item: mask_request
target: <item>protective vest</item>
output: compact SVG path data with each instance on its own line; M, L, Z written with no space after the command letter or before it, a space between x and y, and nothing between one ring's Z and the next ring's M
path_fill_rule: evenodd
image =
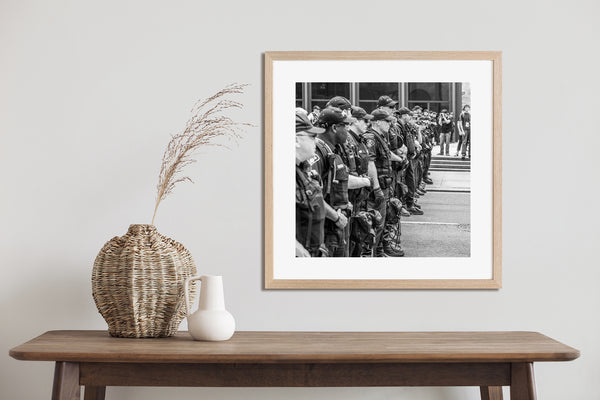
M377 156L374 161L377 170L378 176L386 175L390 175L392 172L391 160L390 155L390 151L389 147L387 143L380 134L373 130L366 131L371 134L371 135L375 141L375 145L381 150L377 152Z
M350 175L358 175L357 170L357 162L356 155L353 148L348 141L341 145L337 145L335 152L340 155L344 163L348 168Z
M349 169L344 163L340 155L334 153L328 144L317 137L316 142L317 151L319 151L323 160L325 161L325 168L322 172L322 176L324 187L323 191L325 199L329 205L335 209L346 207L348 203L348 185Z
M368 171L369 154L365 144L364 144L359 136L355 136L354 132L350 131L348 136L347 145L353 153L353 157L355 168L354 172L358 176L366 175ZM351 174L353 173L351 165L349 165Z
M408 123L403 124L398 124L405 144L407 148L407 153L410 159L416 154L416 150L414 142L415 140L412 129Z
M322 191L318 175L306 172L300 167L296 165L296 239L309 251L315 251L324 241L324 232L323 228L326 213Z
M424 151L428 151L430 152L432 148L432 142L431 138L433 137L433 133L432 129L428 126L427 126L422 130L423 144L422 142L423 149Z
M402 146L403 140L400 133L400 128L398 127L398 123L392 123L390 127L389 131L387 135L387 142L389 143L389 147L391 151L395 151L396 150Z

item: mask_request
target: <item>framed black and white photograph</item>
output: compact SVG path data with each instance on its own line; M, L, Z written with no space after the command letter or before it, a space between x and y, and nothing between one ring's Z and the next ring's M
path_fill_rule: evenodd
M266 52L265 57L265 288L270 289L453 289L497 289L501 287L501 52Z

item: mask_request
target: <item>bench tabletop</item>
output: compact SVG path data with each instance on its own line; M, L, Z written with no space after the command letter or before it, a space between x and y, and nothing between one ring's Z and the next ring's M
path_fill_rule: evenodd
M227 342L205 342L193 341L190 335L183 331L170 338L142 339L112 338L107 331L73 330L62 331L49 331L34 339L10 350L9 355L16 359L39 361L147 363L329 363L358 362L371 363L388 362L411 363L444 362L510 362L565 361L576 359L579 355L579 351L536 332L277 332L239 331Z

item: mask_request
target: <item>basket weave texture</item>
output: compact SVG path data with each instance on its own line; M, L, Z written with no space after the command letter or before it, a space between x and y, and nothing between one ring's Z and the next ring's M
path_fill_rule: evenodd
M154 337L166 337L174 335L185 315L184 282L186 278L196 275L196 268L190 253L183 245L158 233L154 225L131 224L127 233L121 237L115 237L107 242L100 251L94 262L92 278L92 287L93 297L97 307L108 325L110 336L139 338ZM196 298L197 286L193 283L190 287L190 302Z

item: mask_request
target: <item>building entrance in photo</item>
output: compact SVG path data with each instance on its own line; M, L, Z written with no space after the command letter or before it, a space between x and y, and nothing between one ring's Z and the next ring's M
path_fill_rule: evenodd
M296 107L301 107L310 112L315 105L323 108L329 99L335 96L342 96L348 98L352 103L361 107L370 112L377 108L377 101L380 96L386 95L399 102L400 107L405 106L411 109L417 106L439 113L444 108L453 114L457 122L464 104L470 104L470 87L469 83L453 82L355 82L348 83L336 82L296 82ZM456 139L457 132L453 133L452 141Z

